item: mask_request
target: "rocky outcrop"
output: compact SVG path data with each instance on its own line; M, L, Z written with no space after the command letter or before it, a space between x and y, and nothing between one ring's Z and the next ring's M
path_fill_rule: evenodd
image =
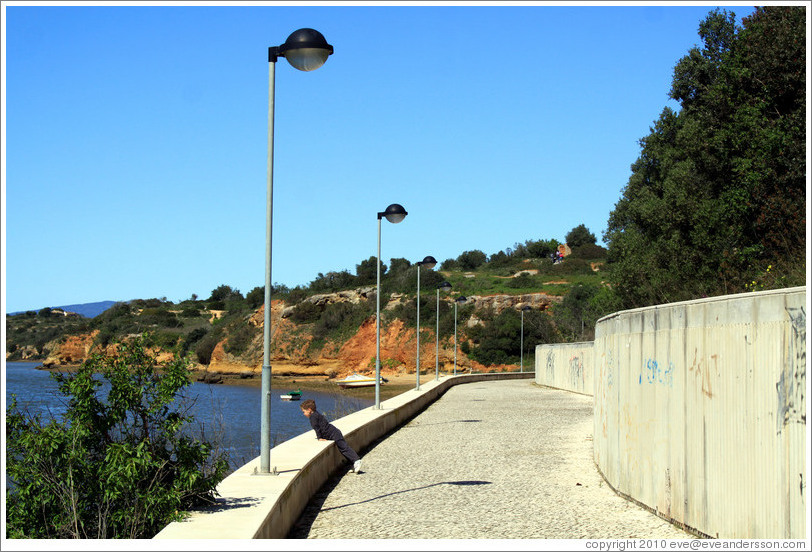
M241 374L250 372L253 375L261 375L261 364L256 366L246 366L245 361L238 357L228 354L225 349L225 340L216 345L212 353L210 363L207 367L203 366L201 367L204 372L218 375L225 374ZM208 383L217 383L213 381L205 381Z
M325 294L319 294L313 295L303 300L303 302L308 302L323 308L331 304L346 302L357 304L364 300L366 300L373 296L376 290L376 286L368 286L351 290L346 290ZM288 318L293 312L296 306L294 305L283 308L281 314L281 318Z
M51 368L65 366L70 366L82 364L92 354L94 347L93 341L98 334L98 329L90 333L71 336L67 336L63 342L49 342L45 347L49 352L48 357L43 362L44 368Z
M530 293L532 294L514 295L495 295L479 296L473 295L467 297L468 301L464 304L473 304L477 310L492 308L497 315L506 309L511 308L521 309L525 306L544 311L548 309L552 304L561 302L562 298L557 296L553 296L542 293Z
M29 360L34 360L39 358L39 352L34 345L27 345L20 348L17 352L19 359L24 361ZM10 355L7 351L6 358L8 359Z

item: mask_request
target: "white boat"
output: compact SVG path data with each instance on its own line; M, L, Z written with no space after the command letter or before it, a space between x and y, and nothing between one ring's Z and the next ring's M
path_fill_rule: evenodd
M356 373L353 374L341 380L337 380L334 382L342 388L349 388L373 386L375 385L375 380L374 376L366 376ZM381 378L381 383L387 381L383 378Z
M289 401L296 400L300 400L302 394L300 390L295 390L297 391L290 391L289 393L280 395L281 400Z

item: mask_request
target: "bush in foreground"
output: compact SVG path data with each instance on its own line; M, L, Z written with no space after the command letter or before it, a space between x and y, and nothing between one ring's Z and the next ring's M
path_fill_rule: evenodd
M191 383L186 361L178 357L159 371L154 357L148 352L145 337L141 336L128 343L120 343L118 358L92 357L75 373L53 374L66 401L66 413L59 419L52 417L46 420L18 408L15 397L8 408L6 421L7 475L9 484L6 496L8 538L150 538L170 522L182 519L184 511L214 499L216 485L222 480L228 468L227 459L208 442L191 437L187 429L192 419L180 391Z

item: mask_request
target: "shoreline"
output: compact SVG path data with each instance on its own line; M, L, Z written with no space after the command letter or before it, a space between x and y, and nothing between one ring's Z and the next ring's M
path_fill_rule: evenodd
M341 388L335 383L335 379L320 371L283 362L278 365L279 374L272 373L271 388L273 392L285 392L298 389L330 393L340 393L350 397L375 400L375 387ZM209 385L236 385L261 388L261 374L256 374L246 377L239 372L230 370L219 371L216 367L211 373L206 369L192 369L190 375L191 383L199 383ZM382 371L380 376L388 381L380 385L380 399L385 400L415 388L417 384L415 374L394 373L386 373ZM42 360L26 360L24 361L6 361L18 363L31 364L34 369L50 372L69 372L77 370L82 364L45 367ZM420 385L431 382L435 377L434 373L425 372L420 375ZM206 381L207 374L214 376L212 380ZM441 371L440 376L448 376L448 372Z
M336 384L334 380L323 374L287 374L279 375L272 374L271 383L271 389L276 392L300 389L327 393L334 392L357 398L374 399L375 387L341 388ZM237 385L261 388L261 376L243 377L239 373L227 372L217 372L218 380L211 382L206 382L202 378L208 371L197 369L191 371L190 377L191 383L199 383L209 385ZM380 385L380 396L381 400L389 399L411 389L416 386L416 380L414 375L387 375L382 373L381 377L389 381ZM18 361L6 361L24 364L30 364L33 369L49 372L69 372L76 371L81 365L65 365L46 367L41 360L22 360ZM421 374L421 385L433 379L434 375Z

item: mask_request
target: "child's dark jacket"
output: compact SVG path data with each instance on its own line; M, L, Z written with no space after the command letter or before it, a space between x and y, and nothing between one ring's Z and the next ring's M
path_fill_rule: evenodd
M318 411L314 410L311 414L309 418L310 423L316 434L316 437L320 439L326 439L335 441L343 438L343 434L336 427L329 423L325 417Z

